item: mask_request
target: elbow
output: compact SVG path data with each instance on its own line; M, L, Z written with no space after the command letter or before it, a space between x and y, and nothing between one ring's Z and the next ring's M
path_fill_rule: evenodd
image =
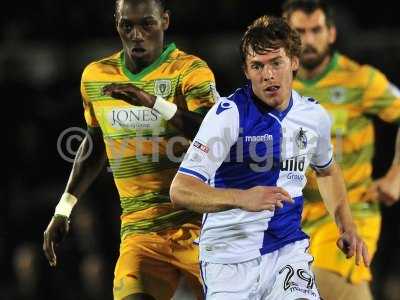
M175 207L185 207L184 198L186 198L182 195L183 193L180 187L179 182L175 177L171 184L169 193L170 199L170 200Z
M316 176L319 177L337 176L340 172L340 168L334 160L331 165L327 168L316 171Z

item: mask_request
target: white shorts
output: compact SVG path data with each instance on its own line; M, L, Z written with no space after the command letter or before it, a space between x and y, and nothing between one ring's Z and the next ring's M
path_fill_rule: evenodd
M246 262L231 264L220 264L205 262L201 262L201 271L203 279L204 290L207 300L295 300L299 299L312 300L319 300L320 298L315 283L314 275L311 270L311 263L313 258L308 252L309 241L305 239L287 245L275 251Z

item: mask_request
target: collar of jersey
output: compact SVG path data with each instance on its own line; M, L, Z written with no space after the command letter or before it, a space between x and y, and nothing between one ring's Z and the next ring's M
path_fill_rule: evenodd
M288 105L286 109L282 111L280 111L271 107L268 107L265 109L260 108L267 114L271 114L273 115L281 121L283 120L292 107L293 105L293 93L292 91ZM254 93L251 86L251 82L249 82L249 84L245 87L247 87L250 98L251 99L258 99L258 98ZM260 101L262 100L257 100Z
M122 66L122 69L124 73L130 80L135 81L141 80L143 77L150 73L161 65L170 55L176 48L176 47L175 43L170 43L162 53L157 60L156 60L151 64L138 73L134 74L126 67L125 62L125 58L124 51L121 51L120 58Z
M301 82L306 85L313 85L315 84L322 79L332 70L337 66L338 61L339 57L339 53L335 52L333 55L331 60L324 70L321 74L312 79L303 79L299 77L297 79Z
M291 93L290 99L288 105L286 109L282 111L280 111L276 109L273 109L269 112L272 114L276 117L281 121L284 119L292 107L293 105L293 97Z

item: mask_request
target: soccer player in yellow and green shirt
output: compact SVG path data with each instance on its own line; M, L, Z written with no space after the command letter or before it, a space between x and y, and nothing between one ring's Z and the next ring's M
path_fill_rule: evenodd
M85 120L88 126L88 133L80 147L65 191L45 232L43 248L51 265L56 266L54 247L68 231L69 216L73 207L86 191L102 169L108 159L120 197L122 210L120 255L116 264L114 282L114 299L171 299L181 276L185 276L192 285L197 295L201 299L201 286L199 280L198 249L194 242L199 232L199 216L192 212L173 207L169 199L169 186L179 166L181 157L189 145L189 140L195 135L202 121L202 116L214 102L215 92L214 76L204 61L177 49L173 43L164 47L164 32L169 26L169 13L162 0L116 0L116 23L123 47L122 51L88 65L83 72L81 84Z
M290 25L300 33L302 40L301 66L293 87L303 95L316 98L331 115L333 127L332 141L335 147L336 159L343 171L348 193L348 197L358 232L367 244L371 256L375 253L379 236L381 220L378 203L373 200L380 200L387 203L392 203L398 200L400 192L399 147L396 145L396 155L392 166L385 177L375 182L371 179L374 148L374 132L373 123L369 116L374 115L387 122L400 122L400 94L397 88L392 85L380 71L368 65L360 65L347 57L331 49L336 37L336 30L333 21L331 8L323 1L307 0L288 0L283 7L283 13ZM317 281L322 297L326 300L336 299L364 300L373 299L368 285L371 278L370 269L363 266L356 266L354 259L347 259L337 248L335 244L339 234L336 229L334 220L329 217L318 192L318 184L324 184L310 174L304 194L306 200L303 213L303 227L311 237L310 249L315 259L314 264Z

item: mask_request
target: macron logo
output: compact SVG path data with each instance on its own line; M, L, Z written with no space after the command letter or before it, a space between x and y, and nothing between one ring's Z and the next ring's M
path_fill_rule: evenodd
M232 106L230 102L227 102L221 101L218 106L217 109L216 114L218 115L224 111L228 109L232 108Z
M271 141L273 140L273 136L269 134L265 134L261 136L246 136L245 139L246 142L264 142Z

